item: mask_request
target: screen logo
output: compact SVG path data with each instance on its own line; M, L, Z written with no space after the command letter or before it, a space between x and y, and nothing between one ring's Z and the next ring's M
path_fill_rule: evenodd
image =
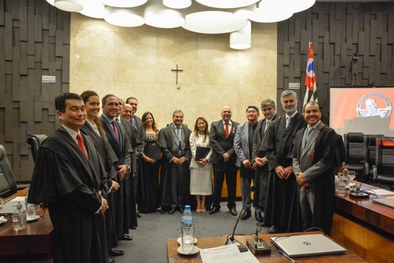
M360 98L358 101L356 108L357 114L360 117L367 117L378 116L382 118L389 117L391 114L392 106L390 101L385 95L377 93L368 93Z

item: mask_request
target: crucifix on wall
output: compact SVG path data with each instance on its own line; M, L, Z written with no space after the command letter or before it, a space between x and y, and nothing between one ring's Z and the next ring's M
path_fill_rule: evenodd
M179 69L178 66L178 64L176 64L176 69L171 69L171 71L176 73L176 84L178 84L178 74L179 72L183 72L183 69Z

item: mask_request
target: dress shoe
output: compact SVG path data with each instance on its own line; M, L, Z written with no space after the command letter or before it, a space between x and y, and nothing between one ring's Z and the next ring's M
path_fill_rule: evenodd
M209 214L212 214L216 213L220 211L220 208L216 207L212 207L212 208L209 212Z
M278 232L273 224L268 230L267 233L269 234L273 234L278 233Z
M235 207L232 207L232 209L231 207L229 211L231 215L236 216L237 216L237 212Z
M138 210L136 213L136 217L141 217L141 214Z
M251 211L252 210L248 209L244 211L241 217L241 220L246 220L250 218L251 216Z
M110 263L116 263L116 261L114 259L110 258L108 258L107 262Z
M176 207L171 207L170 211L167 213L171 215L174 214L176 209L174 208Z
M125 240L129 241L133 240L132 236L128 234L123 234L123 237L122 235L121 240Z
M112 248L109 252L109 255L112 256L122 256L124 255L124 251L122 250Z
M263 223L264 222L264 218L261 213L262 212L255 212L255 216L256 220L257 221L261 223Z

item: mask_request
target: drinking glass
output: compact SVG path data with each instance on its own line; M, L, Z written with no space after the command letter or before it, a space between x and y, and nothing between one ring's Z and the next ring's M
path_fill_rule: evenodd
M352 181L356 178L356 175L355 171L349 171L348 174L349 180Z
M4 209L3 208L4 201L3 198L0 197L0 210Z

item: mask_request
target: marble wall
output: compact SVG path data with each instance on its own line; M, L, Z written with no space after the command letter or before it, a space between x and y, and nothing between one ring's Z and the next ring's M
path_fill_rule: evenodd
M244 51L237 51L229 48L229 34L213 35L206 35L194 33L181 29L158 29L147 26L132 28L124 28L112 26L101 20L95 20L73 13L71 17L70 82L70 91L80 93L87 89L95 90L101 97L110 92L124 98L134 96L138 98L139 104L137 115L141 116L146 111L152 111L160 129L170 122L174 109L182 109L185 114L184 122L192 128L197 117L204 116L210 122L219 119L222 106L231 105L233 112L233 119L240 122L246 122L245 111L247 105L259 105L263 99L270 98L275 100L277 87L277 24L252 24L252 48ZM177 64L183 71L178 74L178 84L176 84L176 74L170 70L175 68Z

